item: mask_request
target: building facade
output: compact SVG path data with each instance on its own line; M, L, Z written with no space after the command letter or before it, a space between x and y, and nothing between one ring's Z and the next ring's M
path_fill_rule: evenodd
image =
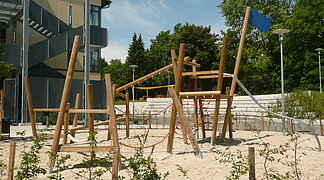
M65 78L73 42L75 35L79 35L83 38L85 13L84 0L29 0L29 35L28 41L29 45L28 50L28 76L36 78ZM24 0L0 0L0 36L1 40L5 45L4 53L0 56L0 60L13 64L14 69L11 79L15 81L14 89L12 83L7 83L7 97L9 92L15 89L15 92L11 92L12 106L15 106L15 114L18 113L21 106L18 99L22 95L19 91L19 87L21 83L22 56L23 36L24 31L23 24L23 18ZM102 48L107 47L108 37L107 29L101 27L101 11L105 8L109 8L111 1L107 0L90 0L90 80L100 80L100 64L99 60ZM82 39L76 63L74 75L74 79L81 81L84 79L84 44ZM51 102L47 102L48 107Z

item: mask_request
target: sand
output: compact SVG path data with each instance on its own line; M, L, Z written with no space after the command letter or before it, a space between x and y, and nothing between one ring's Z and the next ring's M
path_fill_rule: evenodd
M274 132L262 131L258 136L256 132L246 131L237 131L233 133L235 139L228 140L224 143L218 142L214 147L209 144L210 138L205 139L199 138L199 146L203 156L203 159L196 157L193 152L192 145L184 144L181 134L176 134L174 141L174 148L172 154L166 153L167 139L155 146L152 157L156 161L158 172L161 173L170 172L166 179L192 179L196 180L205 179L226 179L231 169L231 163L224 164L220 163L221 155L214 151L225 152L230 152L237 154L237 150L241 151L243 156L248 156L248 147L255 147L256 155L256 175L257 179L265 179L265 172L263 166L264 158L260 156L259 151L264 146L260 145L265 142L270 144L270 148L279 146L289 141L290 136L282 136L280 132ZM302 174L302 179L313 179L315 180L324 179L324 151L319 152L317 144L313 136L308 134L301 134L297 148L297 155L300 160L298 167ZM84 155L77 153L69 153L72 157L66 162L71 165L70 168L62 172L65 179L85 179L75 174L84 168L82 161ZM139 146L139 142L134 136L143 134L145 129L131 129L131 138L125 138L125 130L119 130L119 138L122 143L133 146ZM167 135L169 129L149 129L148 141L145 145L150 145L160 141ZM51 138L46 143L40 154L41 158L41 166L47 169L48 156L45 152L50 150ZM269 167L281 172L286 171L293 172L291 168L279 162L268 163ZM8 162L9 141L0 141L1 153L5 154L1 158ZM275 158L280 158L284 161L294 161L293 143L284 156L275 156ZM107 130L98 130L97 138L100 144L111 144L105 140L107 136ZM18 140L15 165L18 166L20 161L20 155L24 147L24 143ZM121 154L128 157L134 154L134 149L121 145ZM127 179L130 179L125 169L120 169L119 174ZM75 136L79 139L87 137L87 132L80 132ZM111 179L110 172L103 175L103 179ZM187 173L186 176L178 170L180 165ZM149 155L151 148L145 149L145 156ZM39 175L36 179L46 179L46 175ZM103 157L107 153L97 153L97 157ZM248 174L242 175L240 179L248 179ZM322 144L324 144L324 137L319 137ZM26 143L29 148L32 143L30 141ZM210 137L210 132L208 132L206 137ZM4 175L1 179L8 179ZM67 153L60 153L60 155L66 155Z

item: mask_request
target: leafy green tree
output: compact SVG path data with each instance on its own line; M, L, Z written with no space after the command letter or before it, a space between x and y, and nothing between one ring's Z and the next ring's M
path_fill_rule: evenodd
M117 85L115 86L118 87L119 87L129 82L127 81L126 76L126 69L127 67L122 63L120 59L113 59L108 63L103 59L101 60L105 62L101 62L101 68L102 76L104 79L104 74L110 73L112 78L112 82Z
M132 80L132 68L128 67L131 65L136 65L138 66L135 71L135 79L136 79L143 76L151 71L150 69L151 69L146 59L146 53L142 39L141 34L137 39L137 36L135 32L134 35L132 38L132 42L129 47L128 51L128 55L126 58L126 63L125 61L126 69L126 75L128 82L131 82Z
M285 37L286 39L284 46L285 46L285 53L288 57L286 59L286 75L287 79L286 83L291 85L290 89L298 87L309 89L319 89L318 62L318 57L317 53L315 49L320 47L324 47L323 35L324 31L324 4L322 0L297 0L292 11L292 15L288 17L286 24L287 28L291 30Z
M229 37L227 56L225 66L226 66L225 71L232 73L234 69L240 37L240 32L242 27L246 9L248 6L260 12L264 16L273 18L270 31L265 33L258 30L253 26L249 25L247 31L244 49L243 51L239 75L239 78L243 83L252 93L256 94L275 93L280 92L280 59L278 35L272 34L271 31L278 28L285 28L285 23L287 19L291 14L291 10L294 3L290 0L284 0L280 1L274 0L257 1L249 0L225 0L218 6L221 8L221 12L226 19L225 24L230 28L225 32L221 32Z

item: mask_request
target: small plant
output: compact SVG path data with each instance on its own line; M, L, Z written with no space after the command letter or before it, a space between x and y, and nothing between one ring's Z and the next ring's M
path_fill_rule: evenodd
M103 179L101 178L106 172L110 171L111 167L112 166L110 166L103 168L97 168L99 167L103 164L105 164L111 160L110 156L108 154L106 157L102 158L97 158L96 155L96 150L97 142L95 137L97 133L96 131L94 132L89 132L88 140L90 141L90 145L91 149L88 154L89 155L85 155L83 160L82 163L86 165L86 170L82 170L77 173L78 176L84 178L88 180L99 180Z
M5 161L2 159L3 153L2 151L4 150L1 148L0 149L1 153L0 154L0 175L1 177L5 176L6 169L7 167Z
M237 151L237 153L235 154L231 152L229 147L227 147L224 152L217 150L214 149L216 148L212 148L212 151L221 156L221 158L220 159L216 158L216 161L217 159L219 163L224 164L231 164L231 168L230 173L226 178L227 180L231 180L236 179L234 180L241 178L239 177L248 173L248 158L244 156L243 155L241 151Z
M131 180L150 180L152 179L157 180L165 179L169 174L169 172L162 174L157 172L157 165L152 156L154 149L154 145L149 155L146 158L144 155L144 146L147 141L148 133L149 132L145 132L143 135L137 136L136 136L140 144L140 148L135 149L135 153L133 156L129 157L121 156L121 157L124 162L125 163L121 165L125 167L125 168Z
M34 144L30 147L29 151L26 151L26 139L23 137L25 133L24 131L16 134L20 134L23 138L24 142L24 149L21 156L22 158L19 166L18 169L17 176L16 174L15 179L19 180L28 179L32 179L38 175L39 174L45 174L46 170L40 166L40 155L39 157L40 151L44 145L44 138L40 137L32 140Z
M62 172L67 169L70 168L68 167L70 166L65 164L67 160L71 158L71 156L69 155L61 156L60 159L56 152L55 153L48 151L50 152L47 152L50 156L52 159L52 156L56 155L56 157L55 174L53 174L47 177L48 179L53 180L63 180L64 178L61 173Z
M179 170L183 175L184 176L188 178L188 179L192 179L190 177L189 178L187 174L189 170L185 170L183 167L178 164L175 165L179 168L176 169Z
M299 168L298 167L300 160L301 156L305 155L307 154L302 153L302 155L298 156L297 155L297 149L299 142L300 135L294 134L293 134L290 140L287 142L283 144L276 147L271 146L269 143L265 142L260 138L259 139L261 140L262 144L261 143L262 148L259 151L260 156L264 158L263 165L264 170L266 179L300 179L302 174ZM280 163L289 168L283 168L288 171L283 172L279 172L278 170L271 168L268 167L270 162L273 162ZM294 152L294 154L292 160L290 160L291 158L287 153L290 149ZM293 148L291 149L290 146L291 143L293 143Z

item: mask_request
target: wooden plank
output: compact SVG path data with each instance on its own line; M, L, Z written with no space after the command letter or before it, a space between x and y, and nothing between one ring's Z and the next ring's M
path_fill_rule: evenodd
M8 169L8 180L13 180L14 176L14 167L15 159L16 147L16 143L15 141L11 141L10 144L9 156Z
M189 72L184 72L183 71L182 76L191 76L198 75L196 76L201 75L205 75L214 74L218 74L219 72L219 70L210 70L208 71L203 71Z
M250 7L247 7L246 10L245 18L244 19L244 23L242 28L241 39L240 37L240 42L238 50L238 54L237 54L235 66L233 75L236 77L238 76L241 60L241 55L242 57L243 50L246 34L248 23L249 18L250 14ZM233 78L231 86L231 90L230 95L233 96L235 92L236 84L236 82Z
M53 139L51 151L53 153L49 161L49 172L52 172L52 170L54 166L55 161L57 152L59 147L59 143L62 126L63 121L67 102L69 97L72 80L78 52L80 41L80 36L75 36L69 64L65 82L62 94L59 111L56 124L55 135Z
M202 99L199 99L199 111L201 122L202 130L202 134L203 138L206 138L206 134L205 123L205 118L203 110L203 106Z
M113 149L113 155L112 174L112 179L118 179L118 173L119 161L120 151L119 144L117 127L116 120L116 115L115 110L113 93L111 80L111 76L110 74L106 74L105 77L106 87L108 102L108 107L110 111L109 113L110 115L110 119L109 117L110 122L109 124L110 132L112 133Z
M223 83L223 74L225 66L226 53L227 45L227 39L225 36L223 39L222 46L220 63L219 68L219 75L218 79L217 86L216 90L221 92L222 91ZM216 144L217 129L219 117L220 103L220 98L218 97L217 96L216 100L214 112L213 124L212 129L212 136L211 140L212 140L211 144L213 145Z
M113 146L110 146L98 145L94 147L92 147L88 145L62 145L64 146L59 146L59 152L89 152L93 150L95 150L97 152L109 152L113 150Z
M124 90L132 86L142 82L151 78L154 76L158 75L158 74L174 67L173 66L171 63L170 65L168 65L153 72L131 82L116 89L117 92ZM182 60L182 64L188 65L191 66L200 67L200 64L189 62L183 62L183 58Z
M0 134L2 134L2 119L4 116L3 104L4 102L4 91L2 90L0 90ZM0 139L1 141L1 137L0 135Z
M132 86L149 79L153 77L154 76L158 75L158 74L167 70L167 69L171 69L173 65L171 64L167 66L166 66L155 71L138 79L135 79L137 80L131 82L116 89L117 92L124 90Z
M69 115L70 103L67 103L65 116L64 117L64 129L63 144L67 144L68 127L69 125Z
M88 129L88 126L82 126L78 127L73 127L69 129L70 131L71 132L75 131ZM109 120L105 120L107 121L103 121L96 123L94 123L94 127L104 125L109 125ZM122 121L126 120L126 116L122 116L124 117L120 117L115 120L117 121Z
M27 99L28 104L28 108L30 120L32 131L33 137L37 137L36 122L35 115L33 111L33 103L31 94L29 78L28 77L24 77L24 82L25 88Z
M92 84L87 84L87 93L86 91L87 98L86 96L87 100L87 108L89 109L93 109L93 93L92 88L93 88ZM88 124L89 134L94 133L94 114L90 113L88 113Z
M255 172L255 148L253 147L248 147L248 150L249 154L248 152L249 168L249 180L254 180L256 179L255 175L256 177Z
M221 91L198 91L196 92L180 92L179 94L180 98L195 97L213 96L214 96L215 99L218 95L219 98L221 95Z
M80 105L81 98L81 94L79 93L76 94L75 105L75 109L79 109ZM74 116L73 120L72 127L77 127L78 113L75 113ZM71 132L71 134L74 138L75 136L75 132L73 132L75 131Z
M181 124L185 131L184 134L185 132L188 136L190 142L192 146L195 153L198 154L199 152L199 148L194 139L193 134L190 127L189 123L184 112L183 111L182 106L178 97L177 96L175 91L173 87L171 87L168 89L172 97L174 105L177 109L178 114L179 112L179 117Z
M130 99L129 92L126 92L126 113L125 111L126 115L126 137L129 137L130 136L129 129L129 119L130 121L129 114L130 111L129 108Z

